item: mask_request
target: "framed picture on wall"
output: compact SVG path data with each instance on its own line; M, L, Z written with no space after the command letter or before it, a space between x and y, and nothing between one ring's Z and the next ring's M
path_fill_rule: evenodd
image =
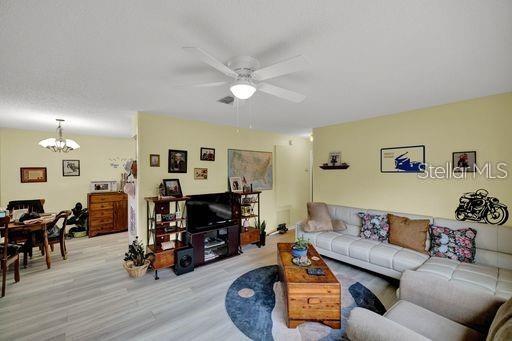
M213 148L200 147L200 160L205 161L215 161L215 149Z
M169 150L168 163L168 172L171 173L186 173L187 171L187 151L183 150Z
M453 172L476 172L476 151L465 151L463 152L453 152L452 157L452 162Z
M80 160L63 160L62 163L62 175L65 176L80 176Z
M45 167L24 167L20 168L20 173L21 183L28 183L47 182L47 168Z
M418 145L416 146L410 146L386 148L381 149L380 161L381 171L383 173L421 173L425 171L425 145Z
M160 155L158 154L150 154L150 158L149 156L150 162L150 167L160 167Z
M208 169L206 168L194 168L194 179L197 180L207 180L208 176Z

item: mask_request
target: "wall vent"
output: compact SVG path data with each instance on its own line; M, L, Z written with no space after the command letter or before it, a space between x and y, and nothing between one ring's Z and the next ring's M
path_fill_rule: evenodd
M218 100L218 102L226 104L232 104L234 101L234 97L232 96L227 96L225 97L224 97Z

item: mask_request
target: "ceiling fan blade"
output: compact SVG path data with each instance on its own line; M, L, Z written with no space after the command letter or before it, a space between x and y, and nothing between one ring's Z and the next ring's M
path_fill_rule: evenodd
M216 69L226 75L235 78L239 77L237 73L229 68L224 64L214 57L202 49L197 47L183 47L183 50L195 56L205 63Z
M263 68L255 71L253 75L256 80L260 81L272 78L302 70L308 66L308 62L306 60L302 55L299 55L286 60Z
M306 97L305 95L289 90L279 87L266 83L260 83L258 86L258 90L293 102L298 103L302 102Z
M228 84L228 82L226 81L216 81L218 82L214 82L194 83L190 83L178 84L174 85L174 87L185 88L196 88L209 87L213 87L220 86Z
M198 88L205 87L213 87L220 86L228 84L228 82L224 81L220 81L218 82L203 83L195 84L190 85L190 87L194 87Z

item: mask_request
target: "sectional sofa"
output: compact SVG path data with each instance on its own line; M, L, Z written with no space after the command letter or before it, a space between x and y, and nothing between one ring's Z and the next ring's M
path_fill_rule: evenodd
M332 219L342 219L348 227L344 231L321 232L304 232L302 223L296 224L296 235L308 239L322 255L375 272L394 278L400 279L403 272L407 270L419 271L431 274L438 278L463 284L506 299L512 297L512 227L458 221L419 215L396 212L389 212L333 205L328 205L329 213ZM360 231L362 223L359 212L375 214L385 214L389 213L414 219L429 219L432 224L453 229L471 227L477 231L476 244L476 264L463 263L445 258L433 257L416 251L391 244L360 238Z

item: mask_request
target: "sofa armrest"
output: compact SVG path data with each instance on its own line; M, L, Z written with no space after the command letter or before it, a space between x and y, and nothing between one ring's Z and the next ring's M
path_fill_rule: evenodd
M356 307L351 312L348 320L347 333L348 338L352 341L427 341L429 339L404 326L366 309Z
M406 270L402 275L400 282L400 299L408 301L445 317L451 320L480 331L486 333L499 307L504 303L505 299L498 297L486 292L466 285L458 282L449 281L442 277L423 272Z

